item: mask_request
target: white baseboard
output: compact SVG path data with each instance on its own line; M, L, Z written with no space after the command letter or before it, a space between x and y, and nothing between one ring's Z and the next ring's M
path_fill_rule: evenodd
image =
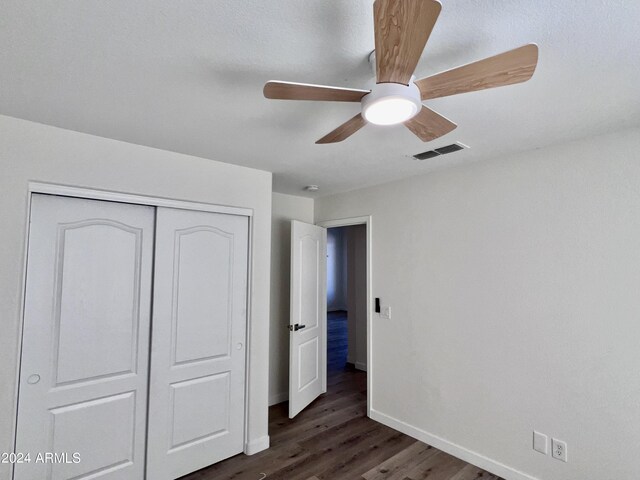
M269 396L269 406L272 406L283 402L288 401L288 392L279 392L281 393L274 394Z
M354 366L355 366L356 369L367 372L367 367L366 363L362 362L355 362Z
M248 455L253 455L269 448L270 444L270 440L269 435L262 437L249 442L245 446L244 454Z
M538 479L498 462L437 436L401 421L375 410L371 409L370 418L389 427L399 431L436 448L496 475L508 480L538 480Z

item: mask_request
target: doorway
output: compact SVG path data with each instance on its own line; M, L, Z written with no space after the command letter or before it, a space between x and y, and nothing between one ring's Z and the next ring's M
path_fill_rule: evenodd
M291 234L291 301L289 329L290 333L289 390L289 418L293 418L324 393L341 393L331 389L329 383L346 385L350 383L357 383L357 378L365 379L363 393L367 399L367 416L371 415L371 381L372 361L371 346L372 342L371 325L372 308L371 287L371 216L354 218L320 222L315 225L293 220ZM350 244L353 259L360 259L358 268L355 262L351 264L353 270L361 273L350 275L354 282L351 290L353 299L358 301L350 307L345 300L339 314L327 317L327 240L328 228L361 226L353 231L352 242L345 242L342 257L347 259L347 263L332 268L332 274L349 267L347 249ZM349 352L349 315L344 313L349 309L352 321L360 318L361 329L358 343L356 326L351 331L352 339L351 343L353 370L346 362ZM333 341L328 350L328 337L327 320L331 321ZM337 369L336 375L330 379L327 375L329 354L332 369ZM357 356L357 344L360 344L361 360ZM337 291L332 284L332 300ZM356 361L360 369L356 370Z
M353 225L351 226L328 228L327 235L327 325L328 332L327 343L328 349L327 360L328 372L346 368L366 372L367 368L366 339L367 324L366 273L366 225Z
M367 223L331 227L327 228L327 393L350 385L349 392L354 386L361 392L367 391L368 349L368 325Z

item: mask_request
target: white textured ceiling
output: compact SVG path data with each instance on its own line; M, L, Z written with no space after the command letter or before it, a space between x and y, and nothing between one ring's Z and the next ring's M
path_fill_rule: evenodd
M227 0L223 1L127 0L1 0L0 5L0 113L60 127L274 172L274 190L301 195L304 184L320 184L322 195L409 176L464 162L479 161L500 155L640 125L640 1L591 0L550 1L444 0L442 12L416 72L418 78L534 41L540 46L540 63L533 78L529 83L430 101L426 103L458 124L457 131L426 145L401 126L383 128L370 125L346 141L332 145L315 145L314 141L359 111L359 104L271 101L262 98L263 82L273 79L363 88L373 75L366 60L373 47L372 0ZM408 156L460 140L472 149L419 163Z

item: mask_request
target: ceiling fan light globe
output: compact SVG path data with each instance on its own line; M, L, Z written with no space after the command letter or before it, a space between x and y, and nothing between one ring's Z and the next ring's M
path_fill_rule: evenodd
M387 97L379 100L368 105L364 112L365 119L370 123L378 125L391 125L403 123L417 114L418 109L414 102L402 97Z
M367 122L378 125L391 125L403 123L412 118L419 113L422 107L420 93L412 78L412 80L409 85L405 85L396 83L381 83L373 86L370 93L364 96L361 101L362 107L362 114Z

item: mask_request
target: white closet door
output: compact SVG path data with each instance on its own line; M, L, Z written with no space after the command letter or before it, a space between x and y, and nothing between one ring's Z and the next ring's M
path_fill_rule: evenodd
M150 306L154 224L154 209L149 207L34 194L32 202L28 255L28 264L16 451L31 454L31 462L15 466L15 480L90 478L94 479L141 480L144 476ZM38 462L38 453L69 454L69 463ZM80 462L74 464L71 455L79 452Z
M148 440L148 478L155 480L173 479L242 452L244 439L245 369L245 344L247 309L248 217L165 208L158 208L157 213L153 321Z

